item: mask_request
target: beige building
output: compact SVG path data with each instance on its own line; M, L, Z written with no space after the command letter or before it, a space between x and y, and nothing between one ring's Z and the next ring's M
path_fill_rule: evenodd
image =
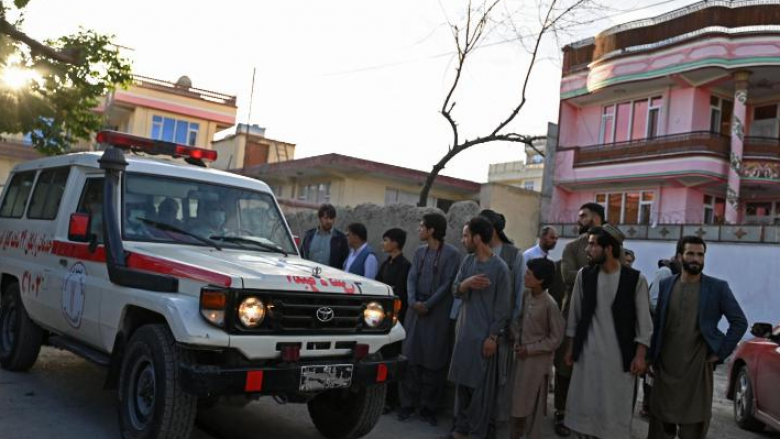
M271 186L282 204L289 206L314 207L326 202L339 206L354 206L365 203L372 203L380 205L405 204L412 205L417 204L419 193L427 175L425 172L337 154L328 154L301 159L244 167L233 171L241 174L262 180ZM479 198L480 184L466 180L443 176L439 176L430 194L427 206L435 206L447 211L453 202L465 200L475 200Z
M42 157L37 151L33 149L31 145L22 138L17 138L13 139L0 139L0 191L3 188L13 167L20 163L37 158Z
M117 90L107 97L101 107L96 110L104 114L107 128L140 136L210 149L215 134L234 125L236 120L236 97L221 93L193 87L190 79L183 75L176 83L136 75L131 86L126 90Z
M534 191L541 192L544 172L544 156L538 152L545 152L546 140L534 142L534 145L539 151L526 145L526 159L523 161L517 161L493 164L490 165L489 170L488 181L512 186Z
M218 152L218 158L211 167L224 170L251 167L263 164L292 160L295 153L295 144L271 139L265 136L265 128L255 125L239 124L232 133L218 140L213 141L212 148Z
M236 112L236 97L216 92L194 88L189 78L183 76L176 83L135 75L132 85L126 90L118 90L106 97L96 111L104 115L106 128L145 137L175 142L210 149L215 134L235 124ZM30 136L16 134L0 137L0 188L4 185L14 165L42 156L32 147ZM92 149L93 145L87 141L73 146L73 151Z

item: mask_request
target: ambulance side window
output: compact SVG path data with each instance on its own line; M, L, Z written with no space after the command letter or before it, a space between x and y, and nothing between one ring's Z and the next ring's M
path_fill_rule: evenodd
M88 178L84 187L78 206L77 211L81 213L88 213L90 216L90 234L94 234L97 238L98 244L103 242L102 214L103 194L104 178Z
M21 218L23 214L35 179L36 171L28 171L15 174L12 179L6 191L6 194L0 207L0 217L11 218Z
M35 186L28 210L27 217L30 219L52 220L56 218L65 189L70 170L69 166L60 168L48 169L41 172Z

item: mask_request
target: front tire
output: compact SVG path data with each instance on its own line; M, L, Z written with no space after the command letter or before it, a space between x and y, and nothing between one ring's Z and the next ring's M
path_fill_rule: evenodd
M29 318L22 302L18 283L12 283L3 294L0 304L0 365L4 369L11 371L27 371L35 364L40 351L44 334L42 329Z
M177 348L175 340L167 327L160 324L144 325L136 331L130 340L124 353L120 375L119 392L119 420L121 437L125 439L186 439L190 437L197 409L197 398L184 392L180 384L179 369L181 362L190 360L187 353Z
M764 430L764 424L757 420L754 416L755 412L754 399L752 384L748 371L747 366L742 366L738 371L735 385L734 400L734 417L736 422L739 427L746 430L758 432Z
M317 396L307 403L310 416L317 430L328 439L357 439L369 433L377 423L384 407L387 385L383 384L373 385L341 390L329 390Z

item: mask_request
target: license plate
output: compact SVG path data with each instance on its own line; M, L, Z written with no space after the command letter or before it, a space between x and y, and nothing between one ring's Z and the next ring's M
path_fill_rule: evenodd
M303 392L308 392L350 387L353 373L353 364L338 364L336 365L322 365L302 366L299 390Z

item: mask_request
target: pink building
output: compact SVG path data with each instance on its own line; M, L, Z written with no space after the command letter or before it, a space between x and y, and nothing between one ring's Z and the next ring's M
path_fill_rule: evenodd
M576 221L577 210L585 201L604 204L608 221L618 224L780 224L780 15L780 0L709 1L702 2L653 18L615 26L590 39L565 46L559 121L559 141L555 156L554 189L550 222L567 223Z

